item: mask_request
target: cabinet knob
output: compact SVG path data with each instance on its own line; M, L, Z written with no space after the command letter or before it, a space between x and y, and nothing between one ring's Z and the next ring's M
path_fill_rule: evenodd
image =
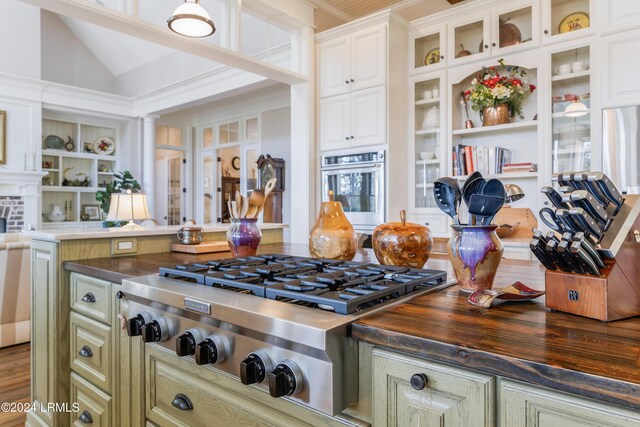
M350 79L350 82L353 83L354 83L354 79Z
M93 354L91 350L88 346L84 346L80 349L79 354L82 357L88 358L93 356Z
M421 390L425 388L427 384L428 380L427 376L423 373L419 373L412 375L412 376L410 380L411 386L416 390Z
M89 412L85 410L80 415L78 419L81 423L86 424L92 424L93 422L92 417Z
M190 399L185 395L181 393L177 394L172 402L172 406L180 410L184 411L189 410L193 410L193 405Z
M492 47L496 47L496 43L494 41L492 44Z
M485 44L484 47L486 49L490 48L489 47L488 44Z
M81 300L86 303L95 303L96 301L94 294L90 292L89 292L83 296Z
M350 139L354 139L354 136L350 136Z
M117 291L115 295L115 296L117 299L121 299L125 297L125 294L121 291Z
M345 83L348 84L349 84L349 80L345 80Z
M445 59L444 55L441 55L440 58L444 60Z
M549 30L544 30L544 34L547 35L549 34Z
M346 140L348 141L350 139L349 136L346 136L345 139Z

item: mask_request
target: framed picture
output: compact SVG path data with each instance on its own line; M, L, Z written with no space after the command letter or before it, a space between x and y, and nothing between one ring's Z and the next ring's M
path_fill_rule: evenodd
M6 164L6 111L0 111L0 164Z
M99 220L101 220L100 208L99 205L82 205L82 214L86 221Z

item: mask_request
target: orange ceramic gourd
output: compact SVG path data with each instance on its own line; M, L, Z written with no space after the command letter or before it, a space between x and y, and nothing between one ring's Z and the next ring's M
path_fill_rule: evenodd
M430 231L428 227L413 223L406 223L406 211L400 211L401 222L393 222L380 225L375 229L372 238L372 244L376 257L380 264L418 268L422 268L430 256L433 244L433 240Z

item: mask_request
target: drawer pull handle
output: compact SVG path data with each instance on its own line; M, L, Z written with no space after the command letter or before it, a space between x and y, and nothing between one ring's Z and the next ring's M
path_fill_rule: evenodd
M90 292L89 292L83 296L81 300L86 303L95 303L96 301L94 294Z
M91 414L87 411L85 410L80 414L79 418L78 418L81 423L86 424L92 424L93 422Z
M425 388L427 384L428 380L427 376L423 373L413 374L410 380L411 386L416 390L421 390Z
M88 346L84 346L80 349L79 354L82 357L88 358L93 356L93 354L91 350Z
M193 409L193 405L190 399L185 395L181 393L180 393L175 396L175 397L172 403L172 406L180 410L184 411Z

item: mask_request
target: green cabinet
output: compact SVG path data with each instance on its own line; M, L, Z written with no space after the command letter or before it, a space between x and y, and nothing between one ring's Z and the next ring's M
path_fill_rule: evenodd
M486 427L494 426L495 412L494 398L495 394L495 381L493 377L380 349L373 349L373 426L432 426L447 427L451 426Z
M640 426L640 413L578 397L571 395L509 380L500 380L498 385L499 417L499 427L506 427L623 427Z

